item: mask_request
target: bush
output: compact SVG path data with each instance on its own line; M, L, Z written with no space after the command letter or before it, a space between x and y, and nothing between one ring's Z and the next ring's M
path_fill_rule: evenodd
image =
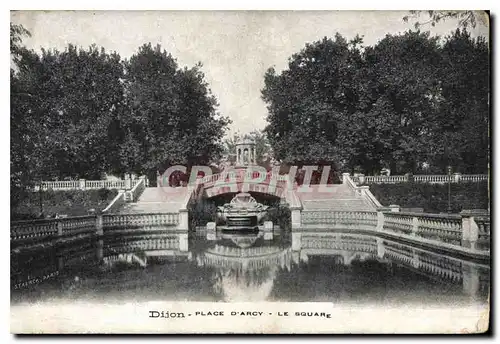
M190 205L189 212L190 220L189 218L190 223L194 226L206 226L207 222L211 222L215 221L217 208L215 203L210 200L204 199Z
M385 206L392 204L398 205L402 207L418 207L423 208L425 212L434 213L447 212L448 206L448 184L410 183L399 183L397 184L376 184L370 185L370 190L379 201ZM476 183L451 183L451 206L452 212L457 213L464 209L487 209L489 202L488 182L478 182Z

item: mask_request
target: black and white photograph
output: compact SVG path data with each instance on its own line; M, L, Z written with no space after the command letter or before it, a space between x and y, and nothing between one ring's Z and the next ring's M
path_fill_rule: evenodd
M491 268L491 70L490 11L480 10L147 10L10 10L10 332L17 334L478 334L490 330Z

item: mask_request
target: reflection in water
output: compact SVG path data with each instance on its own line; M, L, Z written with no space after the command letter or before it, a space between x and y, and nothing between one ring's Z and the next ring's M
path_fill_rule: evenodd
M11 272L12 302L51 297L83 298L108 298L124 300L252 301L324 301L345 302L352 301L397 302L465 302L476 301L485 302L489 291L490 270L487 262L478 263L373 236L349 233L305 232L292 232L277 229L273 232L233 233L199 231L191 235L188 246L184 243L187 235L174 233L108 238L96 242L86 241L64 248L12 255Z
M261 232L257 234L220 234L219 239L214 245L208 246L196 253L196 262L199 267L213 267L214 292L226 301L263 301L267 299L273 288L277 270L281 268L290 271L290 262L291 252L289 247L281 245L279 241L273 242L272 233ZM209 238L215 233L209 233Z

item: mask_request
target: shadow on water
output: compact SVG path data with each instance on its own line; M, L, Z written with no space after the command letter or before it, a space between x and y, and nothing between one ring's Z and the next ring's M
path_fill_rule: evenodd
M274 230L233 232L199 229L190 233L187 250L180 243L180 233L129 235L84 241L65 247L11 255L11 303L68 299L74 300L139 301L296 301L324 301L340 303L365 302L386 304L426 302L440 304L486 302L489 293L490 269L487 263L473 262L415 247L399 242L363 234L317 231L298 232L276 226Z

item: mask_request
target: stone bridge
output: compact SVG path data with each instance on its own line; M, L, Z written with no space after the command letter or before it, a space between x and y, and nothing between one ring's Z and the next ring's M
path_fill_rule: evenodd
M287 175L274 175L270 172L266 173L250 168L241 168L237 169L231 169L217 174L204 177L198 179L197 184L196 193L198 197L210 198L229 193L248 192L260 193L281 198L287 198L287 190L292 190L293 186Z

